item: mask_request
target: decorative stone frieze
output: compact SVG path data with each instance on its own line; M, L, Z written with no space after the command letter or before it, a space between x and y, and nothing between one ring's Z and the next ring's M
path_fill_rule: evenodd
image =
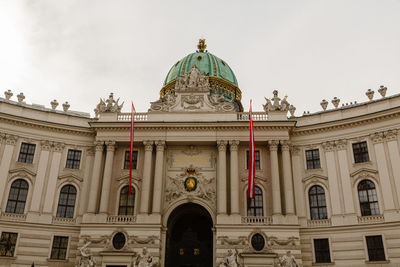
M155 244L158 239L159 241L159 238L157 236L153 235L145 237L141 237L134 235L130 235L129 238L131 244Z
M182 150L182 154L183 153L189 156L192 156L200 154L201 152L197 146L193 145L189 145L186 149Z
M221 245L228 245L232 246L243 245L247 245L248 243L248 237L246 236L240 236L237 238L231 238L227 236L219 236L217 239Z

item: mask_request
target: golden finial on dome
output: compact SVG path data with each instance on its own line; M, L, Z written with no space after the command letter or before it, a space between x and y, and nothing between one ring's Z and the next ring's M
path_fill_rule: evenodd
M199 43L198 43L197 47L199 51L200 52L204 52L207 46L205 43L205 39L199 39Z

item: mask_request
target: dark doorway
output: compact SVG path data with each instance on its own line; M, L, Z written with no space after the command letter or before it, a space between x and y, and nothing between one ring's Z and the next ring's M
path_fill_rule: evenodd
M206 209L196 204L188 203L178 207L173 211L168 219L166 245L165 267L213 267L213 245L212 220Z

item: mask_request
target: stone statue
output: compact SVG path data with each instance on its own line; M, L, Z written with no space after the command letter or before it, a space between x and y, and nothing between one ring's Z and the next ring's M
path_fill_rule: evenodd
M239 267L240 265L238 259L238 254L236 250L234 252L230 249L229 249L226 257L220 261L218 266L221 267Z
M141 254L137 257L135 264L135 266L140 267L154 267L158 266L158 262L154 260L155 259L151 256L146 247L144 247Z
M266 104L263 105L264 111L268 113L268 112L273 111L279 111L286 112L290 109L290 105L291 106L287 100L287 96L286 96L281 100L282 99L278 97L278 92L279 91L275 90L273 92L274 97L270 99L264 97L266 101Z
M190 71L189 75L190 75L189 79L189 83L188 86L191 87L197 87L199 82L200 74L201 74L199 69L198 69L195 64Z
M109 112L120 112L123 106L124 102L118 105L119 99L115 100L114 99L113 93L110 93L109 98L104 100L100 98L100 102L96 107L94 110L96 115L96 117L100 114L98 113Z
M94 267L96 266L96 262L94 258L91 254L90 250L88 247L91 243L91 241L89 241L83 246L78 248L79 251L81 255L81 257L79 260L79 267Z
M279 260L281 266L284 267L296 267L298 266L295 260L295 258L291 253L291 251L287 251L286 255L283 255Z

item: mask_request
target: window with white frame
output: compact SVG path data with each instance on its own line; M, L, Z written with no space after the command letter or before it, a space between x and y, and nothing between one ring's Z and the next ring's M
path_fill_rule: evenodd
M76 197L77 192L75 187L71 185L66 185L64 186L63 186L60 192L58 205L56 217L69 218L73 218L74 216L74 212Z
M309 197L310 215L311 220L318 220L327 219L327 210L326 203L325 192L322 186L316 185L315 185L310 188L308 193Z
M11 185L11 186L7 203L6 209L6 213L11 213L22 214L24 213L29 187L28 183L25 180L21 179L16 179Z
M379 215L380 213L377 196L375 184L372 181L368 180L362 180L358 185L358 194L359 198L361 215L364 216Z
M33 161L35 150L36 145L34 144L22 143L21 145L20 152L18 158L18 162L28 163L32 163Z
M320 160L319 149L313 149L311 150L306 150L305 153L306 157L306 161L307 169L317 169L321 168L320 164Z

